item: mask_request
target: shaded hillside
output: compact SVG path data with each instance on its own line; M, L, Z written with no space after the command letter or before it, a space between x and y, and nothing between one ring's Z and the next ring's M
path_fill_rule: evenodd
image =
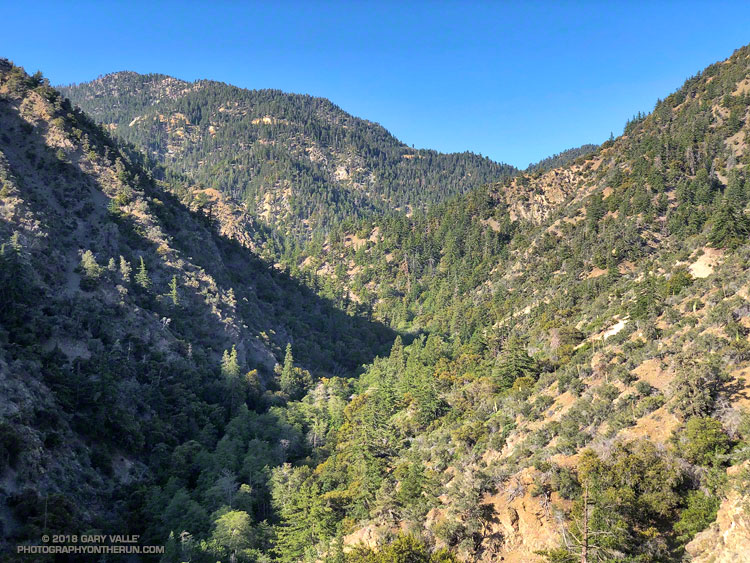
M277 90L246 90L213 81L184 82L164 75L143 75L122 71L88 83L61 88L64 95L98 121L110 128L116 136L144 149L154 159L190 176L197 184L226 193L247 204L250 210L264 221L297 235L328 228L336 221L382 213L395 207L405 210L420 209L487 182L515 173L515 168L470 153L446 154L409 148L378 125L349 115L326 99L284 93Z
M5 60L0 60L0 451L0 552L6 561L17 542L38 542L42 532L75 533L91 529L140 535L161 546L176 526L171 517L201 521L201 530L208 530L221 499L207 500L230 476L215 465L227 447L250 460L230 477L252 486L242 497L243 507L259 521L271 517L266 467L306 457L313 451L300 422L287 419L282 405L300 395L320 377L351 376L395 337L385 328L345 314L255 256L237 240L220 236L204 213L190 212L83 114L74 110L39 74L31 77ZM269 539L259 530L259 547Z

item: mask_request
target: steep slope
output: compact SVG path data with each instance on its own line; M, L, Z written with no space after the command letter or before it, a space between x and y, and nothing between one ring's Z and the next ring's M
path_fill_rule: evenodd
M747 507L749 501L746 486L750 476L740 474L750 469L750 464L746 462L740 466L734 467L732 473L734 477L735 490L730 491L718 511L716 521L705 530L699 533L686 547L687 552L695 563L728 563L742 560L747 557L750 540L750 514Z
M352 229L336 230L326 242L294 258L289 267L327 277L340 294L369 305L375 318L421 335L412 345L395 344L389 357L375 361L361 377L333 441L332 455L313 472L278 469L277 480L317 487L339 516L346 543L366 542L378 549L400 532L410 531L431 545L446 546L463 560L580 561L586 508L589 557L593 560L671 561L683 559L688 541L714 520L721 503L720 521L688 551L706 556L722 548L716 532L744 519L737 512L746 502L747 473L731 469L747 459L750 448L750 386L750 216L750 48L746 47L687 81L682 88L625 126L625 134L563 168L521 176L483 188L414 216L361 222ZM726 558L750 546L743 527L727 538ZM291 531L283 542L289 561L302 556ZM289 511L282 530L292 530L302 515ZM331 521L320 536L336 533Z
M120 71L89 83L61 88L63 94L119 137L143 149L156 160L186 174L201 185L224 192L248 204L249 209L266 222L296 234L309 234L309 230L326 229L335 221L377 214L395 207L405 210L420 209L476 186L514 173L516 169L470 153L444 154L426 150L414 150L401 143L379 125L349 115L326 99L283 93L277 90L245 90L209 80L188 83L163 75L143 75Z
M38 543L43 532L78 534L86 529L143 535L145 542L163 546L174 523L164 524L174 515L211 525L207 516L222 504L205 499L231 476L213 466L228 444L249 461L230 475L254 487L242 497L243 507L259 521L270 514L265 468L307 456L311 452L302 426L286 419L282 405L321 376L350 375L394 338L391 330L345 314L261 260L236 237L221 237L212 218L184 207L131 156L37 75L30 77L6 60L0 60L0 441L0 554L9 561L20 542Z

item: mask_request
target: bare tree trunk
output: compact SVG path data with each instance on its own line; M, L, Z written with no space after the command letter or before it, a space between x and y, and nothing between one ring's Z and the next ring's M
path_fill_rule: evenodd
M586 484L584 488L584 497L583 502L584 506L583 517L583 541L581 557L581 563L588 563L588 485Z

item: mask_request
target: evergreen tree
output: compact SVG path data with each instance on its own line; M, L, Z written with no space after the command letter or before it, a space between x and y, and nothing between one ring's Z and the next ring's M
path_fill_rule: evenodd
M404 347L402 339L399 334L394 341L390 354L389 358L392 365L398 372L405 366L406 360L404 351Z
M0 322L11 323L22 320L21 312L24 308L24 303L30 299L33 292L32 287L31 272L24 255L22 246L20 242L17 230L11 237L9 250L4 243L0 248L0 304Z
M16 254L21 254L22 246L20 240L20 235L18 231L14 231L11 236L10 241L11 247Z
M178 276L174 275L169 285L170 289L169 296L173 303L176 307L179 303L177 287L177 277Z
M135 280L138 285L144 289L148 289L152 283L147 271L143 257L141 255L140 259L140 263L138 271L136 274Z
M539 373L539 369L535 361L527 354L526 345L523 339L513 334L508 340L501 354L497 365L493 373L494 377L501 388L508 388L512 387L515 381L524 377L535 380Z
M594 231L598 231L598 222L606 213L606 205L604 204L602 195L598 193L592 196L588 203L586 211L586 218L588 229Z
M300 397L304 391L304 384L302 378L301 370L295 367L291 344L289 342L286 347L284 360L280 378L280 386L283 392L287 394L290 398L295 399Z
M233 563L237 561L238 553L250 547L252 529L250 516L244 511L235 510L227 512L219 517L215 523L215 527L212 538L222 549L229 553L229 560Z
M709 237L709 241L712 246L719 248L728 248L733 249L747 242L750 234L750 220L742 213L737 211L731 203L725 200L713 216L712 221L713 225Z
M332 536L335 529L334 515L330 506L326 503L318 485L307 480L299 488L293 492L280 511L282 518L282 525L278 527L276 549L281 561L290 563L300 561L308 553L315 553L312 549L318 542Z
M727 201L734 209L743 210L747 203L748 194L746 190L746 185L739 171L735 169L730 173L726 190L725 191L725 196Z
M240 368L236 348L233 344L231 352L225 350L222 359L221 370L225 383L228 388L229 405L228 406L230 417L235 415L238 407L241 403L240 399L244 400L243 396L243 382L240 376Z
M82 254L81 264L81 268L88 279L95 280L101 277L102 269L97 262L91 250L87 250Z
M129 283L132 269L130 263L121 255L119 259L119 264L120 274L124 282Z
M229 379L238 378L240 371L236 346L233 345L231 351L224 350L221 367L222 374Z
M160 560L160 563L180 563L180 559L179 548L177 542L175 538L174 531L170 531L167 541L165 545L164 552Z

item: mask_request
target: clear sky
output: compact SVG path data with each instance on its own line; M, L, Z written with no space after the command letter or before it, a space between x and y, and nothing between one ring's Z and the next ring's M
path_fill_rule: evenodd
M407 144L448 152L469 150L521 167L569 147L606 140L610 132L621 133L625 120L638 111L650 111L658 97L665 97L687 78L750 41L750 2L447 2L441 1L309 2L138 2L61 2L0 0L0 54L31 71L41 70L53 84L79 83L116 70L165 73L187 80L210 78L249 88L272 88L327 97L350 113L380 123Z

